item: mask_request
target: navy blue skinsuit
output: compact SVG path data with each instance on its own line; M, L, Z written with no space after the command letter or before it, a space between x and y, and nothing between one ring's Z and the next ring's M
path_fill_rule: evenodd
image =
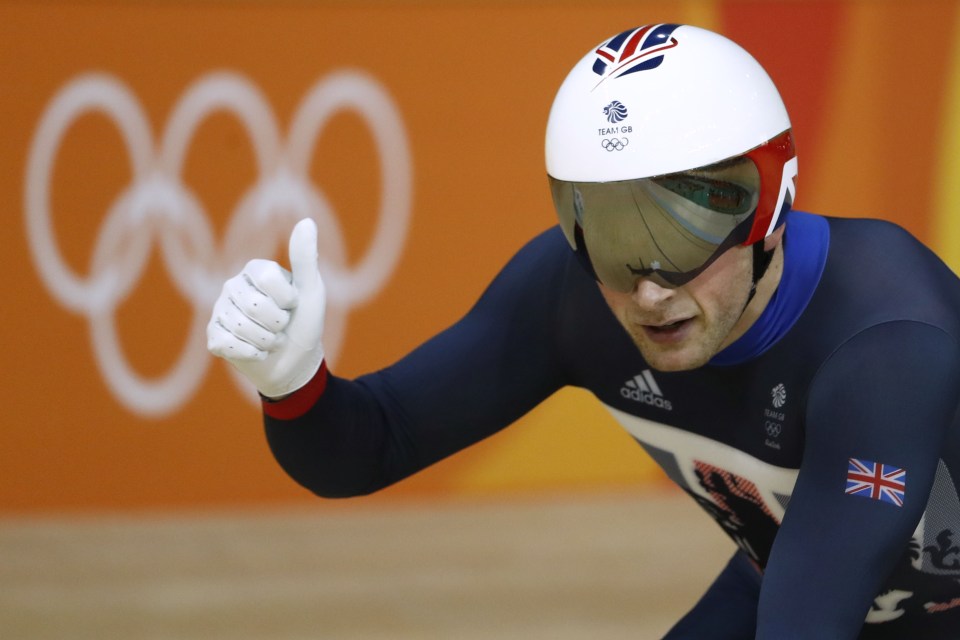
M786 221L784 273L778 290L753 328L704 367L688 372L652 371L611 312L556 227L543 233L518 252L463 319L390 367L350 382L322 370L308 386L278 403L263 402L267 436L276 459L295 480L321 496L338 497L375 492L505 427L565 385L588 388L661 466L737 543L739 550L699 603L666 637L673 639L960 639L960 417L960 283L944 264L903 230L886 222L827 218L794 211Z

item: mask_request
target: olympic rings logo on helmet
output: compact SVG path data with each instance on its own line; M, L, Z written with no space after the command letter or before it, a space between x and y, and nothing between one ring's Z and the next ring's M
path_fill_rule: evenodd
M602 147L609 152L623 150L629 143L629 139L625 137L621 138L616 138L604 139L600 142Z
M310 216L318 224L320 265L327 287L328 303L324 338L326 354L333 360L341 346L348 310L376 295L393 271L403 249L409 223L412 192L412 163L404 124L391 97L373 77L359 71L339 71L317 82L303 98L284 140L267 99L253 83L237 73L219 72L205 75L188 88L176 106L156 147L142 106L127 86L111 75L91 73L74 78L55 95L43 113L30 147L25 180L25 220L33 263L50 293L65 308L88 318L96 361L111 391L130 411L158 417L175 411L195 392L211 360L205 346L205 325L223 281L253 257L274 255L295 220ZM92 110L106 115L118 128L130 157L132 181L109 206L94 248L88 277L76 275L64 261L52 226L50 189L55 159L65 134L80 116ZM343 233L325 194L309 177L310 156L324 126L335 113L350 108L366 121L381 159L381 199L377 225L365 255L352 268L348 267ZM187 340L176 364L160 379L146 380L128 364L116 331L115 311L141 278L154 243L158 244L165 266L177 290L192 304L194 312ZM259 175L232 213L222 245L218 243L199 199L180 179L190 141L202 121L216 111L225 111L237 117L250 138ZM250 390L238 373L229 367L239 388Z

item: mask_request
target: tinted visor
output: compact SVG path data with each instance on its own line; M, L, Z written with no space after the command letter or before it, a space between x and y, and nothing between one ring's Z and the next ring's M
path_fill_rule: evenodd
M694 278L727 249L746 240L759 199L760 177L756 164L745 155L700 169L649 178L611 182L570 182L549 178L554 202L562 228L569 242L596 278L606 286L622 292L632 291L638 278L646 277L668 286L679 286Z

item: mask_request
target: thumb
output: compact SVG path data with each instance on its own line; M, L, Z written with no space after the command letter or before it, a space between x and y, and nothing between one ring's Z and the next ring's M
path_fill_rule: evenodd
M298 295L297 307L293 310L286 332L290 342L318 357L317 364L322 357L321 341L325 307L325 287L318 270L317 226L313 219L305 218L298 222L292 231L289 243L289 256L293 283Z
M304 218L297 223L291 234L289 242L289 254L293 283L300 293L310 290L318 285L319 276L318 267L317 230L316 223L310 218Z

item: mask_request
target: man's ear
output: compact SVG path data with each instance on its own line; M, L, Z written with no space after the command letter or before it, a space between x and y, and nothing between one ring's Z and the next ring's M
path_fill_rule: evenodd
M767 252L772 251L781 241L786 225L784 224L775 230L775 231L765 238L764 243L764 251Z

